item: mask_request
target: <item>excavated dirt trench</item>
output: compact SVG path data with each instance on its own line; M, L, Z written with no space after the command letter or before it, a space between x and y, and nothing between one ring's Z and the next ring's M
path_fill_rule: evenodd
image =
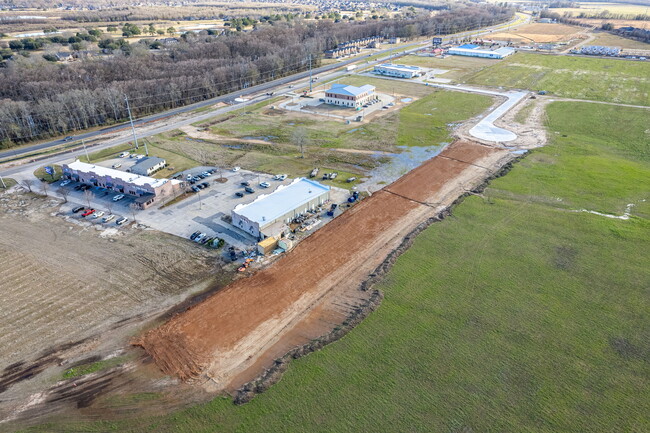
M482 183L512 158L507 151L469 141L460 141L452 144L443 152L349 210L303 241L293 250L269 267L259 271L248 278L238 280L204 301L140 337L136 343L144 348L162 371L185 380L198 379L210 390L233 390L261 374L274 364L275 359L318 336L328 334L355 311L370 311L378 301L377 294L370 292L360 295L359 287L372 274L412 231L424 222L435 217L462 195Z

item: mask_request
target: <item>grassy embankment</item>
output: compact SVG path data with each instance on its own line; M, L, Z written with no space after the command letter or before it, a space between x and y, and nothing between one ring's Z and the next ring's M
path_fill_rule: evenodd
M478 72L466 80L470 83L491 86L526 89L536 91L545 90L554 95L562 97L639 105L650 106L650 63L621 60L547 55L523 53L518 53L491 67Z
M57 431L98 431L108 429L139 432L288 431L473 431L526 432L647 431L650 408L649 326L648 322L650 275L645 252L650 250L650 205L647 183L650 173L646 110L557 101L548 107L552 143L519 162L507 176L493 181L482 197L472 195L454 209L454 215L422 232L411 249L401 256L381 287L386 296L380 308L342 340L292 364L281 382L246 405L237 407L224 397L163 417L144 417L121 422L69 423L48 426ZM633 203L630 220L615 219L579 211L585 209L621 216L628 204Z

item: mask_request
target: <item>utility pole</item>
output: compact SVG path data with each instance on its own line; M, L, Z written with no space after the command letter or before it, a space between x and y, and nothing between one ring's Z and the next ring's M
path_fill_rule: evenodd
M148 151L147 142L149 141L145 138L144 140L143 138L143 141L145 149L145 153L147 157L149 156Z
M85 142L82 138L82 143L86 157L87 157L87 162L90 163L90 159L88 154L87 149L85 145Z
M313 82L312 75L312 56L310 52L309 57L309 85L310 95L312 92L312 86Z
M4 189L7 189L7 187L1 175L0 177L0 181L2 184Z
M129 117L133 135L135 145L135 149L138 149L138 144L135 130L132 117L127 95L125 93L125 100Z

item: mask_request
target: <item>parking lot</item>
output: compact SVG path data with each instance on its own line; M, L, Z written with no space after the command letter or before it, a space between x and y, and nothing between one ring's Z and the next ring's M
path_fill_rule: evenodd
M288 185L292 179L282 181L274 180L272 175L256 173L243 170L236 171L224 170L199 181L199 183L208 182L209 186L172 205L161 208L156 206L143 210L134 210L131 206L135 198L127 194L120 200L116 202L112 199L119 193L98 187L88 189L92 194L88 195L85 191L75 189L81 184L72 182L64 187L68 192L68 203L64 210L69 211L78 206L88 207L90 199L90 207L103 212L107 215L111 213L116 215L115 219L105 224L116 225L115 221L123 216L153 228L165 232L186 238L195 231L202 231L209 235L222 238L229 244L241 249L251 248L258 240L222 220L236 205L249 203L262 194L269 194L282 184ZM185 180L188 174L197 175L212 167L198 167L182 173L182 179ZM245 192L242 182L248 182L254 193ZM101 218L96 219L91 216L87 220L101 224ZM267 182L271 185L265 189L258 185L262 182ZM53 191L59 190L59 182L53 185ZM236 192L242 192L245 196L237 197ZM81 219L82 211L77 214Z
M274 180L272 175L244 170L219 170L213 167L204 166L181 172L181 179L186 180L188 175L196 176L210 169L216 170L211 176L201 179L196 184L206 182L209 186L175 203L162 207L155 205L144 210L133 209L134 197L127 194L117 202L112 200L119 193L95 186L88 189L92 194L76 189L81 185L77 182L72 182L64 187L68 194L68 203L63 208L65 212L79 206L89 207L105 212L104 216L113 213L116 217L111 222L103 223L101 218L85 217L93 223L116 226L116 221L122 216L128 218L130 223L135 221L160 231L186 238L196 231L204 232L210 237L218 237L223 239L229 244L241 250L249 249L257 243L257 239L233 226L224 220L238 204L247 204L263 194L270 194L280 185L288 185L294 180L289 178L282 181ZM346 190L333 188L331 192L332 201L338 203L345 202L349 194ZM60 189L60 181L52 185L53 193ZM246 192L243 183L247 181L253 192ZM266 188L260 187L261 182L266 182L271 185ZM80 219L83 212L75 214ZM238 191L244 197L237 197ZM188 183L188 190L193 186Z
M255 173L243 170L235 171L224 171L220 174L227 181L219 182L220 176L217 171L210 177L198 182L208 182L210 186L175 204L159 209L154 207L141 211L137 215L138 220L155 229L187 238L195 231L200 231L212 236L216 236L221 238L231 245L241 249L251 248L258 241L245 232L238 229L223 220L223 216L230 216L230 212L237 204L246 204L263 194L268 194L275 190L280 184L287 185L294 179L287 179L283 181L274 180L272 175ZM203 172L207 167L199 167L182 173L184 180L189 172L194 175ZM254 192L250 193L244 192L242 182L249 182ZM263 188L258 185L262 182L268 182L271 187ZM237 192L244 193L244 197L236 197Z

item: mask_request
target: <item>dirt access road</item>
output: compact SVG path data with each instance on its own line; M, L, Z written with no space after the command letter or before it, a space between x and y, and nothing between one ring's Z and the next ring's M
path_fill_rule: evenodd
M295 327L315 313L317 322L330 310L339 310L346 292L353 301L360 284L401 242L404 237L423 221L437 215L462 194L479 184L512 158L509 152L498 148L465 141L452 144L442 153L360 203L299 244L296 248L268 268L261 270L249 277L237 280L202 303L175 317L163 325L146 333L135 342L146 350L165 373L187 380L196 379L212 390L228 390L261 373L269 353L277 354L300 342ZM346 308L355 308L352 301Z

